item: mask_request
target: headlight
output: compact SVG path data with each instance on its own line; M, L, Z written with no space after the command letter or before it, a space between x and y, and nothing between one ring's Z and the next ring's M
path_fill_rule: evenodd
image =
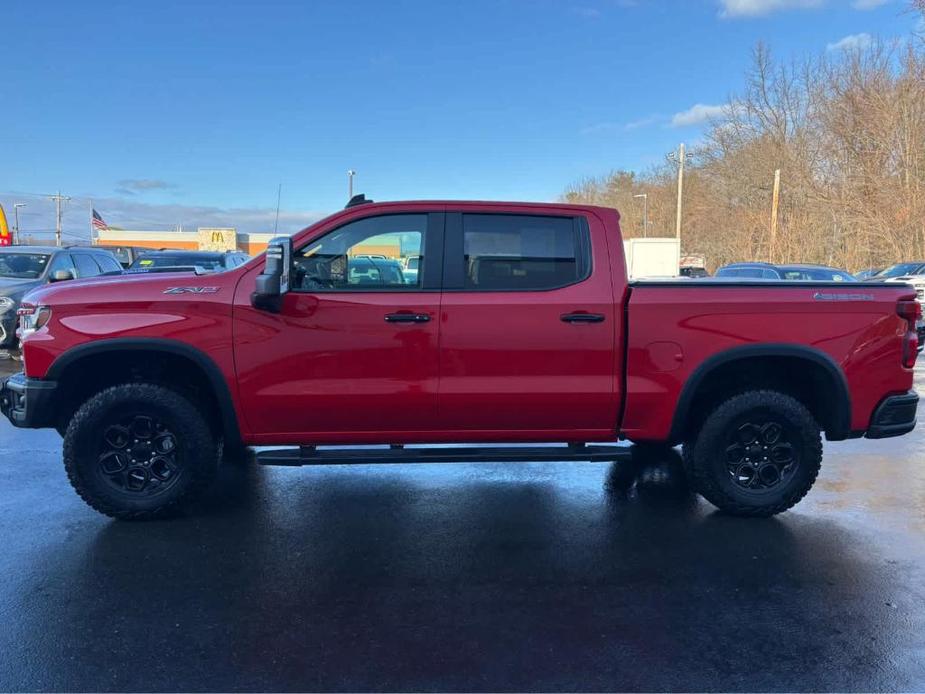
M7 297L0 297L0 314L3 314L10 310L14 305L15 302L11 298Z
M39 329L46 325L51 316L51 308L46 306L37 306L24 301L17 312L19 319L19 327L17 331L17 336L22 340Z

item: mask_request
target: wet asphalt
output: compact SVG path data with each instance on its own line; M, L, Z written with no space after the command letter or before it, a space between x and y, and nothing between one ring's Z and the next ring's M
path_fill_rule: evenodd
M61 439L52 431L19 431L0 421L0 690L466 690L925 690L925 426L902 439L827 444L821 478L797 509L767 521L727 518L688 492L676 461L663 459L633 464L559 464L366 466L294 469L226 466L207 498L179 519L144 523L115 522L93 512L71 491L60 462ZM925 368L916 381L925 391Z

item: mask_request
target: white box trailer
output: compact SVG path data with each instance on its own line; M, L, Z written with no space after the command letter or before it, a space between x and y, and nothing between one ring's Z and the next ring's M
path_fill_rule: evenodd
M630 279L636 279L650 277L677 277L680 273L680 241L675 238L633 238L624 241L624 246L627 270Z

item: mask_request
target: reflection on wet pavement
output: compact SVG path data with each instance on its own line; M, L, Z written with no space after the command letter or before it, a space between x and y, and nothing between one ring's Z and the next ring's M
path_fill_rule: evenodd
M307 469L227 467L206 500L181 519L135 524L109 521L84 506L67 484L60 462L60 439L52 432L21 432L0 424L0 569L0 689L135 690L396 690L596 690L925 689L925 455L921 430L901 439L828 444L819 484L795 510L768 521L724 517L688 490L677 457L639 457L631 464L418 465Z

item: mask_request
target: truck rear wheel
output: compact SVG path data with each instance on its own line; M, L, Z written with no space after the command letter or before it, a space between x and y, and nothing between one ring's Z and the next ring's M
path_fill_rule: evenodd
M733 396L718 406L705 420L695 439L684 444L683 455L686 470L694 489L720 509L731 514L745 516L771 516L791 508L805 496L814 484L821 465L822 447L819 425L804 405L790 396L774 391L750 391Z
M172 390L151 384L133 383L111 387L91 397L74 414L64 435L64 463L70 482L86 503L103 514L122 519L145 519L168 514L200 494L215 475L220 453L208 424L198 409L189 400Z

